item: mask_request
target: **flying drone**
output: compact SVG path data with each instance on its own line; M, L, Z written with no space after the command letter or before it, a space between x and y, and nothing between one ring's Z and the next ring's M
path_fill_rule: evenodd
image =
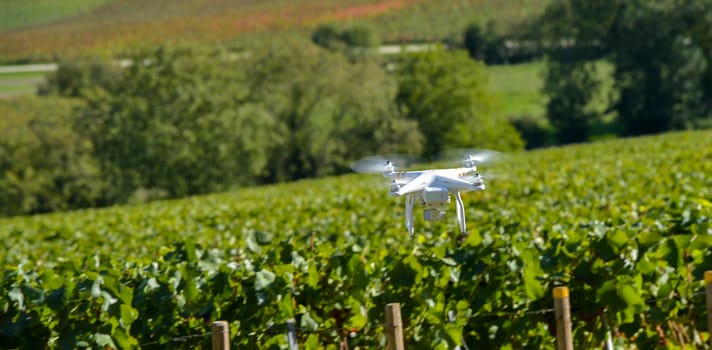
M425 221L443 221L445 214L445 210L451 201L450 194L454 195L456 204L457 216L461 233L466 233L466 222L464 205L460 193L485 190L485 185L481 176L477 171L477 164L492 160L498 156L499 152L487 150L468 151L464 158L464 167L413 171L397 171L396 167L412 163L414 157L396 155L392 156L374 156L365 158L353 163L351 167L354 171L362 173L380 173L385 177L391 179L390 188L390 196L405 196L405 215L406 227L411 237L414 233L414 221L413 210L416 204L423 206L423 213Z

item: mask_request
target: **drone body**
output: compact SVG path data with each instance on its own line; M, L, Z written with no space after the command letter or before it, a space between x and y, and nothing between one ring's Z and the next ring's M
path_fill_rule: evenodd
M360 172L375 172L375 168L380 168L383 176L391 179L390 192L391 196L405 196L405 218L407 231L412 237L414 233L414 220L413 211L416 204L423 206L423 213L425 221L441 221L445 215L445 210L451 201L450 194L455 197L458 222L462 233L466 233L465 209L461 196L462 192L480 191L485 190L485 185L478 171L475 162L479 159L471 154L465 158L464 167L456 168L396 172L392 161L381 157L376 157L381 160L380 165L372 164L374 157L363 160L354 164L353 169Z

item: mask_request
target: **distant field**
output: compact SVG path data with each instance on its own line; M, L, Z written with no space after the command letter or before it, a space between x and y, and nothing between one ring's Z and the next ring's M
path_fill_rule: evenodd
M85 12L93 10L110 0L33 0L29 1L25 0L2 0L2 11L0 11L0 32L49 22L60 19L67 18Z
M546 63L540 62L506 65L488 66L487 69L489 77L489 86L491 91L496 98L498 106L501 114L508 117L528 115L534 117L544 117L546 112L546 98L540 91L543 84L543 72Z
M421 1L396 12L390 12L375 18L371 21L386 40L439 40L446 38L460 40L466 27L472 23L485 24L489 21L494 21L496 28L503 33L508 33L526 21L541 14L549 0L511 0L507 1L487 0L448 0L444 1Z
M505 4L495 0L452 0L440 2L431 2L423 0L336 0L327 2L314 0L233 1L223 0L158 0L148 1L136 0L110 1L92 0L70 6L55 6L64 10L54 13L53 1L43 0L33 7L17 0L4 4L3 17L16 12L17 20L5 20L0 28L0 61L39 60L54 60L58 57L69 57L88 53L114 55L124 54L134 49L173 42L206 45L229 43L235 45L255 34L262 39L288 31L308 31L319 23L336 22L366 21L375 27L385 41L415 41L438 40L448 37L459 39L467 23L495 20L504 28L509 28L540 12L548 0L524 0L510 1Z
M545 118L547 98L541 91L544 83L546 65L545 61L519 64L488 66L487 70L489 75L489 88L496 98L502 115L509 117L527 116ZM600 92L591 102L594 109L602 112L609 104L609 95L612 91L614 82L612 78L613 66L606 62L602 61L596 63L597 75L602 84Z
M34 93L39 85L44 82L47 73L41 72L22 72L20 73L4 73L0 74L0 98L6 98L23 94Z

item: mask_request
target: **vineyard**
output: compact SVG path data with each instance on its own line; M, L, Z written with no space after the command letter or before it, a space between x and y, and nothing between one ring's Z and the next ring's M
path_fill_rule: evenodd
M306 0L276 1L176 0L156 0L149 2L134 0L119 1L91 0L76 1L70 5L58 0L47 0L28 2L11 0L0 17L0 61L52 61L90 55L126 56L138 50L174 43L197 45L227 45L240 48L247 41L262 40L289 32L308 33L320 23L347 23L356 22L369 23L385 41L394 42L423 41L437 41L453 35L459 37L467 25L475 21L497 20L503 28L509 28L541 13L547 0L519 0L506 3L490 0L451 0L445 3L416 0L392 0L324 1Z
M0 343L10 348L190 348L210 346L209 332L212 320L229 320L231 343L238 348L285 348L286 320L295 317L300 347L336 349L345 341L352 348L376 348L384 344L384 306L391 302L401 303L407 345L411 349L446 349L465 343L471 348L553 348L555 344L551 292L555 286L569 286L575 347L599 348L611 329L615 343L644 349L681 346L700 346L707 338L702 274L712 268L712 131L700 131L607 141L510 155L505 161L482 170L500 175L488 182L488 191L465 195L469 235L460 238L452 207L444 222L430 223L417 214L415 238L407 237L401 200L387 196L387 184L381 176L350 175L238 190L228 193L147 204L0 220L0 258L3 268L0 296Z

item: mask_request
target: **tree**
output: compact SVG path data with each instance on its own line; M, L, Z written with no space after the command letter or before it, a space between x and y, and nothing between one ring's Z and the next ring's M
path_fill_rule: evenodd
M0 197L0 216L26 214L72 209L105 204L105 193L107 186L97 163L93 157L91 143L81 137L72 129L74 109L81 104L78 100L53 97L25 97L0 103L0 111L3 116L0 120Z
M447 148L472 147L493 148L503 150L521 149L524 145L516 131L506 120L493 116L490 110L490 98L486 92L486 74L482 63L470 59L465 51L448 52L443 50L407 55L398 65L399 84L396 102L400 112L408 119L417 121L419 129L426 139L425 148L425 155L433 155Z
M255 105L242 103L245 96L239 66L220 53L190 49L170 49L162 48L133 57L135 64L125 70L121 79L108 88L98 87L85 94L88 105L81 110L77 128L93 142L96 156L112 185L110 196L115 201L126 201L137 191L172 197L223 190L242 184L253 183L256 175L263 171L266 161L264 154L265 148L275 140L274 122Z
M608 110L614 112L623 128L620 133L628 135L651 133L709 125L712 110L712 1L679 0L675 1L647 0L619 1L615 0L593 1L561 1L552 2L539 22L550 45L549 61L551 65L545 91L550 97L549 112L556 113L569 110L562 115L569 115L570 130L579 130L586 125L582 121L597 116L585 113L587 101L595 94L586 92L587 87L595 88L589 62L599 59L609 60L615 67L615 84L614 99ZM560 115L548 115L553 124L568 120Z
M478 24L470 24L466 29L464 33L464 46L472 58L486 62L488 64L500 64L508 62L508 57L504 37L498 35L495 31L493 22L489 22L485 28Z
M320 24L314 31L311 38L313 43L325 48L333 50L340 50L358 48L372 48L380 45L380 39L376 31L366 25L360 24L354 24L340 30L335 24Z
M591 124L595 119L599 118L598 114L590 108L590 103L600 84L595 78L595 67L592 62L550 62L547 69L544 87L544 92L551 97L547 104L547 115L551 124L555 127L559 142L567 143L587 141Z
M110 63L93 58L79 59L72 61L61 62L56 71L48 75L46 83L42 84L38 90L39 95L54 94L67 97L81 97L86 90L94 88L98 86L108 88L118 80L120 76L120 68Z
M314 31L311 38L313 43L322 47L330 49L340 49L343 45L341 33L335 24L320 24Z
M277 44L255 49L252 61L248 64L247 79L248 101L262 106L266 114L278 122L276 129L280 137L280 142L270 144L269 161L264 181L278 181L329 174L346 171L350 162L368 154L396 150L420 150L421 139L415 122L399 118L392 104L396 86L375 59L367 57L353 61L347 59L342 53L329 51L309 44L281 42Z
M626 134L645 134L694 127L712 115L712 106L709 99L710 83L709 79L712 69L712 58L709 47L712 35L709 29L712 24L712 1L678 1L674 2L637 0L626 3L619 20L612 29L609 44L612 50L611 60L615 65L616 86L619 90L619 97L615 104L618 116L624 125Z
M380 46L380 39L378 33L370 27L362 24L353 24L342 31L341 36L342 40L348 47L369 48Z
M547 116L556 133L558 142L565 143L586 141L590 135L591 125L603 116L591 107L592 98L600 93L601 84L597 78L595 61L605 55L607 48L602 44L620 8L618 0L590 1L563 1L552 1L536 24L547 46L548 60L543 91L549 98L547 104Z

